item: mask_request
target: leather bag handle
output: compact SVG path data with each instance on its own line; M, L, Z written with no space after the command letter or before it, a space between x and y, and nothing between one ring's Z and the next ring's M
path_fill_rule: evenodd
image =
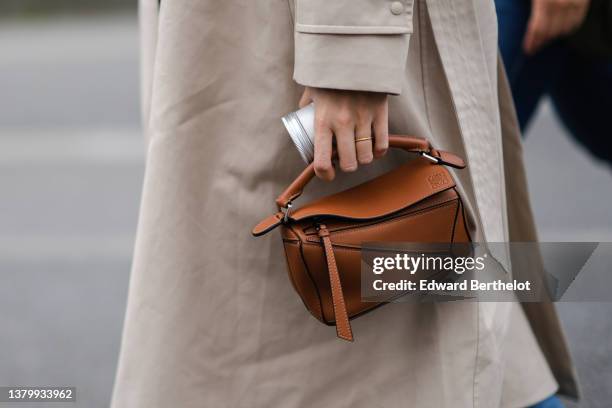
M410 152L416 152L426 157L435 164L441 164L460 169L466 167L463 159L452 153L437 150L432 147L428 140L412 136L396 135L389 135L389 146L393 148L398 148ZM314 164L310 163L292 183L277 197L276 202L279 208L287 208L290 203L302 194L303 190L308 183L315 177Z

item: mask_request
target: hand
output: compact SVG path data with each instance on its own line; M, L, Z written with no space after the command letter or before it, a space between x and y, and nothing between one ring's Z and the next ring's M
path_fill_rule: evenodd
M383 156L388 148L388 109L387 94L381 93L337 90L306 87L299 104L301 108L314 101L315 111L315 150L314 165L315 173L319 178L330 181L334 179L335 173L331 160L332 152L332 140L335 138L338 153L340 169L346 172L356 171L358 164L366 164L371 162L373 158ZM365 138L373 139L356 141Z
M527 54L531 55L540 49L543 45L556 38L563 35L568 34L577 29L583 22L589 7L590 0L533 0L532 3L531 15L528 23L523 45L523 49Z

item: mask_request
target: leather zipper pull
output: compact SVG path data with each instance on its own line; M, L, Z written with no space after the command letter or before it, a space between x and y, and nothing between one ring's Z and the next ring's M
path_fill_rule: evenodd
M354 340L352 330L347 312L340 278L336 262L330 237L329 231L324 224L317 225L318 234L322 241L324 247L327 263L331 289L337 336L342 339L352 342Z

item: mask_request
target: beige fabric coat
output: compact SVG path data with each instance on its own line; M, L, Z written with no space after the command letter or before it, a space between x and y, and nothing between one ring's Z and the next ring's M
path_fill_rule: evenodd
M519 305L511 303L390 304L354 321L355 344L337 341L333 330L314 321L288 283L280 238L274 234L255 240L250 235L251 226L275 209L273 199L304 166L278 118L295 108L303 85L390 93L390 131L429 137L436 147L465 155L470 170L455 173L471 213L471 227L477 241L535 240L522 163L520 142L505 79L497 59L496 20L492 3L487 0L348 0L195 0L163 1L158 15L157 0L140 0L143 35L143 109L148 141L147 165L123 341L112 407L188 407L283 408L306 407L524 407L559 391L571 396L577 393L573 370L554 309L550 304ZM304 201L364 179L406 159L393 151L383 159L331 184L313 183ZM495 255L508 268L512 261L504 254Z

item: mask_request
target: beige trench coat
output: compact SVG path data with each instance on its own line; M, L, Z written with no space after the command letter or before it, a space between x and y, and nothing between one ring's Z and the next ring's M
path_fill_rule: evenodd
M473 235L480 241L532 240L536 239L527 195L517 127L504 76L497 59L496 20L492 3L487 0L292 0L164 1L158 14L157 0L141 0L143 83L143 113L148 141L146 173L122 347L112 404L113 408L188 407L283 408L306 407L524 407L559 391L574 397L577 392L573 369L554 309L550 304L517 305L512 303L390 304L354 321L357 342L350 344L336 340L333 330L313 320L293 291L286 274L281 242L275 234L256 240L249 235L251 226L274 210L273 199L304 166L278 118L295 108L303 85L390 93L390 131L429 137L435 146L465 155L470 170L455 173L469 206ZM313 183L310 197L337 190L405 160L401 154L393 153L352 175L342 175L333 184ZM511 263L504 254L495 255L508 268Z

